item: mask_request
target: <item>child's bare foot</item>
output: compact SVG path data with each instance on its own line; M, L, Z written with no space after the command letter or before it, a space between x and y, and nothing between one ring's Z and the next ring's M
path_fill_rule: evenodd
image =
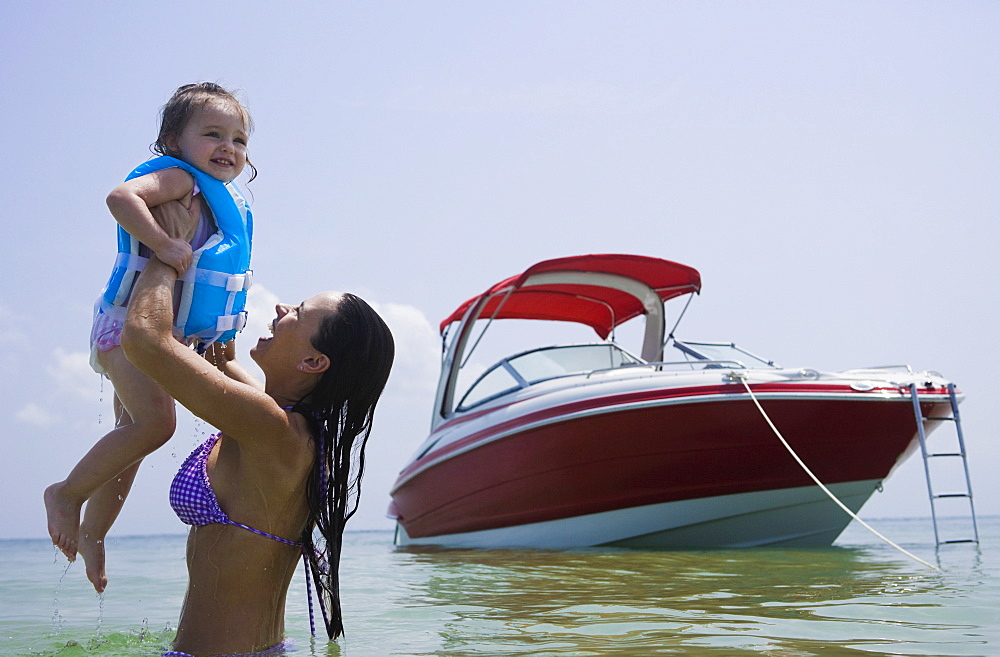
M64 487L64 481L50 486L45 490L44 495L48 525L48 530L53 544L59 548L71 563L76 558L80 519L80 506L64 498L62 491Z
M86 573L89 580L93 585L97 593L103 593L107 584L107 578L105 570L105 551L103 539L95 537L83 530L79 544L79 554L84 560L86 567Z

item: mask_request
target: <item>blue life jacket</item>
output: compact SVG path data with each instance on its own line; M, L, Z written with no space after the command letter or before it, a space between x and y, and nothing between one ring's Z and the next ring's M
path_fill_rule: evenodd
M167 156L160 156L145 162L129 174L128 180L162 169L180 167L192 175L211 211L218 229L200 248L194 251L192 264L179 279L181 283L175 329L187 339L194 339L201 349L213 342L231 340L246 324L246 295L252 281L252 273L249 269L253 228L251 210L245 198L232 182L224 183L181 160ZM140 241L118 225L118 256L110 278L101 296L101 311L124 323L126 308L135 280L147 262L139 253Z

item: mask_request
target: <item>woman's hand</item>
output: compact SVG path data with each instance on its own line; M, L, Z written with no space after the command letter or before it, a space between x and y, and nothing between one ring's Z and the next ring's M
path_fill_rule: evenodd
M192 263L193 255L190 241L196 232L200 216L200 204L191 203L190 208L185 206L179 201L170 201L149 209L157 223L170 238L166 245L155 251L157 256L161 261L175 269L180 277Z
M187 245L190 254L190 240L194 237L200 218L200 204L191 202L190 207L186 207L179 201L169 201L150 209L158 224L172 240L181 241ZM158 257L163 260L162 256L157 252Z
M214 342L209 346L204 355L205 359L211 363L221 371L225 372L229 364L235 360L235 339L224 343Z
M264 385L245 369L236 359L235 339L225 343L214 342L209 346L204 355L205 359L230 378L262 390Z

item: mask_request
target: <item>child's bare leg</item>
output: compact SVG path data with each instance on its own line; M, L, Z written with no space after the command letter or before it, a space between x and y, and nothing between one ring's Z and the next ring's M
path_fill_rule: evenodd
M173 433L175 426L174 402L172 398L157 384L129 362L120 346L99 354L101 364L108 373L115 388L115 393L133 421L116 427L95 444L73 469L66 480L49 486L44 493L50 537L55 545L72 561L76 556L81 507L102 485L165 443ZM94 509L95 518L112 511ZM110 517L116 517L120 506Z
M101 593L105 590L107 583L105 564L105 541L107 534L120 512L131 487L141 462L139 461L114 477L99 488L88 500L80 528L79 551L85 562L87 576L97 592ZM116 394L114 400L114 408L117 427L132 424L132 419Z
M105 590L107 583L105 564L105 542L107 534L118 515L130 490L141 463L139 461L99 488L87 502L83 520L80 526L79 552L85 563L87 576L97 592L101 593Z

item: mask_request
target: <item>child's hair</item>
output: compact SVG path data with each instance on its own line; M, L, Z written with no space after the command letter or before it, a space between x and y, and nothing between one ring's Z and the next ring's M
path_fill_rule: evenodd
M171 137L178 138L195 111L211 101L218 100L232 104L243 116L247 135L253 131L253 122L250 113L232 92L218 84L210 82L201 82L180 86L161 109L159 133L155 142L149 147L153 152L163 155L177 157L178 153L167 146L167 142ZM253 180L258 173L248 157L246 163L252 172L248 182Z

